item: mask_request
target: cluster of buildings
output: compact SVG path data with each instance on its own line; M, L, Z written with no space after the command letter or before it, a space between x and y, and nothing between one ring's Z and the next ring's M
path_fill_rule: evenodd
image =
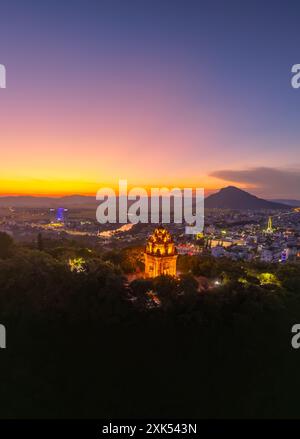
M168 224L167 228L173 237L177 255L197 255L201 254L210 255L217 258L226 257L236 260L257 260L268 262L300 261L300 214L299 209L280 211L233 211L221 209L212 209L205 212L205 227L202 234L194 236L185 234L184 224ZM109 249L135 245L143 245L153 230L153 224L118 224L107 224L99 225L94 216L95 212L82 209L77 211L61 208L57 209L9 209L0 215L0 230L10 234L16 241L32 241L36 239L38 233L42 233L46 237L50 239L68 238L83 240L90 245L99 245Z
M278 262L295 261L300 260L300 215L298 211L291 211L262 217L261 219L261 213L257 214L257 218L252 214L253 223L244 224L239 221L236 223L227 223L226 229L217 225L211 224L205 228L204 235L203 251L208 253L215 257L227 257L236 260L258 260L273 263Z

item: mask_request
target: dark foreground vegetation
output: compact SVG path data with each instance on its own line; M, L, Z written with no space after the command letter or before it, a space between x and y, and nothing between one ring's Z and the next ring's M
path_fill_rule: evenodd
M230 261L196 257L184 257L177 261L183 276L178 281L165 277L153 281L135 280L130 291L123 274L142 264L139 252L135 249L125 252L99 253L92 249L80 248L74 243L45 243L40 236L35 247L16 246L5 234L0 234L0 322L7 327L7 349L0 350L0 418L91 418L164 417L215 418L238 417L300 417L300 351L291 348L291 325L300 322L300 266L291 264L276 266L234 263ZM217 285L199 293L195 280L196 276L206 276L212 286L218 279ZM160 301L160 306L150 306L145 292L153 290ZM128 300L131 293L137 300Z

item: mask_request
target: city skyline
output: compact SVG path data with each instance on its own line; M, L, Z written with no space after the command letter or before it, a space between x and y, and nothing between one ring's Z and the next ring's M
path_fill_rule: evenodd
M35 3L34 12L20 2L18 9L4 1L6 14L13 17L14 25L5 21L5 13L0 19L0 60L7 68L7 88L0 93L1 159L0 195L40 195L55 196L77 194L94 195L101 186L116 186L119 178L126 178L133 186L204 187L208 194L224 186L233 185L265 198L297 198L300 180L299 125L297 115L300 102L300 93L291 87L291 68L299 59L297 43L297 5L290 4L283 10L277 2L263 5L255 1L240 7L237 1L200 6L198 2L172 2L172 8L165 2L91 2L73 1L72 7L52 2Z

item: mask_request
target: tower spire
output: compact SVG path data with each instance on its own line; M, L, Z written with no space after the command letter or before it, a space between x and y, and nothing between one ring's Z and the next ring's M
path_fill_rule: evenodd
M266 233L273 233L274 230L273 227L272 217L270 216L269 215L267 229L266 228Z

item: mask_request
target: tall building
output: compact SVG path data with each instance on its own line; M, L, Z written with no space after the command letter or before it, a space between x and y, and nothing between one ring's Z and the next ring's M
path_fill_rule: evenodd
M66 222L67 218L68 209L62 208L61 207L56 209L52 208L50 210L50 222L53 223L62 224L62 225Z
M145 276L152 278L162 275L167 275L176 276L176 266L177 254L175 246L171 235L166 229L162 227L157 227L154 232L149 238L146 245L146 249L144 254L145 258Z
M58 207L56 214L56 218L57 222L63 222L61 223L65 222L66 218L66 214L68 210L60 207L59 209Z

